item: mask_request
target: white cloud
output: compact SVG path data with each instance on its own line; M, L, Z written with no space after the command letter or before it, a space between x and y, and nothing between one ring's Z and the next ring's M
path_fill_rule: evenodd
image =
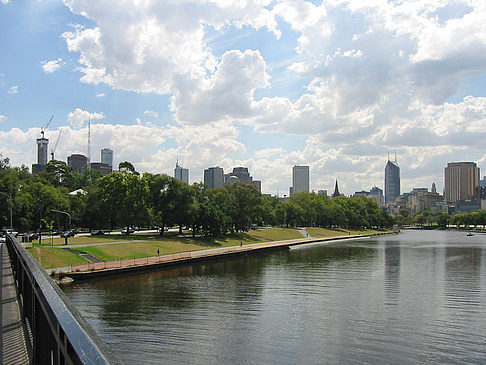
M105 94L103 93L99 93L95 95L97 96L95 97L100 98L105 96Z
M144 110L144 115L148 116L149 117L157 118L158 117L158 113L156 111L150 110L146 110L145 112Z
M63 65L64 63L61 57L56 60L48 61L43 61L42 64L42 68L45 73L52 73L61 67L62 63Z
M9 3L9 0L0 0L0 1L2 4L6 4Z
M8 91L9 94L17 94L19 92L19 88L18 85L15 85L11 87L10 88Z
M5 115L0 114L0 123L4 122L7 118Z
M260 52L248 50L244 52L234 50L227 52L223 55L214 72L208 78L200 79L191 79L187 77L179 77L177 81L177 88L171 100L171 108L177 121L184 124L204 124L214 121L227 120L231 121L236 118L249 118L253 113L251 105L253 101L254 93L257 88L266 88L269 84L269 76L266 71L266 65Z
M203 169L216 164L229 168L234 164L250 165L268 191L287 188L292 165L298 163L311 165L311 186L332 191L336 176L342 190L348 193L382 184L386 152L397 152L405 189L419 185L428 186L435 180L440 190L444 165L451 160L484 160L482 149L486 135L485 98L469 96L459 103L448 102L472 76L486 75L486 6L482 0L424 0L394 1L332 0L315 5L308 1L230 1L126 2L124 7L118 7L114 0L98 4L77 0L65 0L71 10L88 18L97 25L91 28L78 27L64 34L69 51L78 53L82 81L94 84L105 83L113 88L148 93L171 94L170 108L178 125L164 128L143 123L130 129L118 126L113 132L120 138L147 139L139 145L127 146L117 140L111 142L122 151L120 155L149 171L165 170L171 173L177 155L185 156L193 178L201 174ZM284 45L294 50L294 57L276 61L257 44L247 49L239 42L213 52L206 43L208 34L267 28L277 39L287 26L277 29L276 19L289 25L296 37ZM302 150L287 145L284 153L278 148L257 148L254 160L232 160L235 154L246 152L248 147L241 143L235 121L252 127L258 133L272 132L287 135L311 136ZM306 86L301 91L281 90L272 82L277 64L288 66L285 73ZM70 125L81 127L86 119L82 119ZM143 115L153 118L157 116L147 109ZM283 171L282 176L276 176L275 171ZM264 95L254 98L257 91Z
M103 113L91 113L87 111L78 108L73 112L70 112L67 119L68 123L74 128L78 129L82 127L86 121L103 119L104 117Z
M97 27L85 29L79 27L73 31L64 33L69 51L80 53L80 69L83 73L82 81L95 84L103 82L114 88L142 92L167 93L172 91L174 78L184 74L189 78L200 78L205 76L207 65L211 65L213 56L204 41L205 27L220 29L230 24L238 28L250 26L256 29L267 28L277 35L276 22L272 13L266 7L272 2L253 0L244 2L236 1L212 1L204 2L192 1L164 2L126 2L122 8L116 1L107 1L97 5L86 1L64 0L73 13L80 14L95 21Z
M255 151L255 156L260 159L272 157L278 155L285 153L285 149L281 148L267 148L261 150Z

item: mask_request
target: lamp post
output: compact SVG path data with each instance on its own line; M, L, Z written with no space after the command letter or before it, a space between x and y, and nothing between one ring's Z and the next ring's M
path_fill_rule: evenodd
M7 196L9 198L10 212L10 229L13 230L12 210L12 200L11 193L6 194L8 193L2 192L0 190L0 194Z
M71 225L71 217L69 213L67 212L62 211L58 210L51 209L51 212L54 212L62 214L66 214L68 217L69 218L68 229L70 229ZM65 239L65 245L67 245L68 241L68 237L66 234Z
M71 217L69 213L67 212L62 211L58 210L51 209L51 212L61 213L62 214L66 214L68 217L69 218L68 229L70 229L71 225Z

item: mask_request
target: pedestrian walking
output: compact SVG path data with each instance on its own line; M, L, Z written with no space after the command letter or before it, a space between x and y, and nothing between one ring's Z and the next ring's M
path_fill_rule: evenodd
M157 249L157 256L161 255L160 254L160 249Z
M242 247L242 241L240 241L240 247Z

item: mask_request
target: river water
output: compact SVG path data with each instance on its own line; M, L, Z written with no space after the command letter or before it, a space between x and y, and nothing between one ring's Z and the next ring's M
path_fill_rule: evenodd
M486 235L479 234L469 237L460 232L424 231L404 231L398 235L314 245L283 251L188 265L161 271L78 283L63 288L79 310L123 362L127 364L439 364L486 364Z

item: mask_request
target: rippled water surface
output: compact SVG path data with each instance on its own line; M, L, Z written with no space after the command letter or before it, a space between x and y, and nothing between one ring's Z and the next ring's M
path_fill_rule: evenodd
M470 238L460 232L406 231L399 235L295 248L286 251L194 264L156 272L96 280L66 287L65 291L81 312L125 364L189 363L194 364L381 364L457 364L486 363L486 235L477 234Z

